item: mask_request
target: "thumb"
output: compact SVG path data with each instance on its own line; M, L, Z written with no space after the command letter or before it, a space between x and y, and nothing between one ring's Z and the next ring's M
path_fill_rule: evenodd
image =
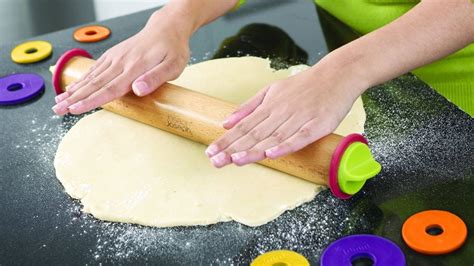
M137 78L132 84L132 89L135 94L140 97L145 96L151 93L161 86L164 83L170 80L172 80L178 77L182 71L184 67L179 67L177 63L172 63L170 59L170 61L164 61L158 65L154 67Z
M235 110L230 116L229 115L223 123L223 127L226 129L230 129L243 119L252 113L263 101L267 92L271 86L267 86L266 88L258 92L255 96L251 98L246 102L237 108L236 112Z

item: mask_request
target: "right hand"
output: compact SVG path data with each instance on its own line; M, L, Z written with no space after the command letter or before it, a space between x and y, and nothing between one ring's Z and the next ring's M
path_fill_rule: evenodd
M145 27L135 35L107 50L97 61L88 72L78 80L67 87L67 91L55 97L56 104L53 108L54 112L59 115L84 113L107 103L126 94L131 90L138 96L148 95L165 82L177 78L184 69L189 59L189 39L192 32L183 30L186 26L181 18L163 12L157 11L150 19Z

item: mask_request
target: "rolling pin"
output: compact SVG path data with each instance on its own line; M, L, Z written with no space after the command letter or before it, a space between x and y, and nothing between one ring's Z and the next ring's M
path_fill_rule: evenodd
M221 125L223 120L237 108L234 104L169 83L165 83L151 94L140 98L131 92L101 107L106 110L203 144L208 145L224 133L225 129ZM343 199L347 199L360 190L367 179L371 178L380 172L381 168L380 164L374 160L368 147L366 138L359 134L352 134L345 137L335 134L331 134L311 144L299 151L274 160L266 159L257 163L321 185L329 186L334 195ZM64 87L77 80L89 70L95 62L87 51L77 48L68 51L61 56L55 66L50 69L53 73L53 84L57 94L62 93Z

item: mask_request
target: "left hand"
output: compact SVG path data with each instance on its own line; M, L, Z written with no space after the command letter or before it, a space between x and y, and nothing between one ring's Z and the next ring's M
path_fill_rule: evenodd
M354 89L352 85L335 73L320 73L315 66L305 71L269 85L240 107L224 121L223 126L229 130L207 148L206 153L215 167L219 168L231 163L241 166L268 158L274 159L299 150L311 143L333 132L349 111L357 97L363 92Z

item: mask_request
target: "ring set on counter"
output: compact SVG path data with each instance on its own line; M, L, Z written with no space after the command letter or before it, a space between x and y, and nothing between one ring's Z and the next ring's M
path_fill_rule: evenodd
M33 73L16 73L0 77L0 105L14 105L26 102L41 95L44 91L45 85L44 79L40 75ZM53 47L51 43L41 40L35 40L22 43L16 46L11 52L11 60L18 64L30 64L40 62L50 57L53 52ZM73 32L73 37L77 42L88 43L98 42L106 39L110 36L111 32L107 27L96 25L80 27Z
M404 221L401 232L403 240L408 247L417 252L426 255L441 255L450 253L460 248L464 243L467 237L467 227L461 218L454 214L447 211L437 210L428 210L414 214ZM394 266L402 266L406 265L406 260L402 249L393 242L383 237L367 234L359 234L344 237L332 242L323 252L320 261L320 266L331 266L336 265L340 266L363 265ZM277 250L268 252L261 255L254 259L251 266L295 265L308 266L310 265L309 261L302 255L296 252L288 250Z

